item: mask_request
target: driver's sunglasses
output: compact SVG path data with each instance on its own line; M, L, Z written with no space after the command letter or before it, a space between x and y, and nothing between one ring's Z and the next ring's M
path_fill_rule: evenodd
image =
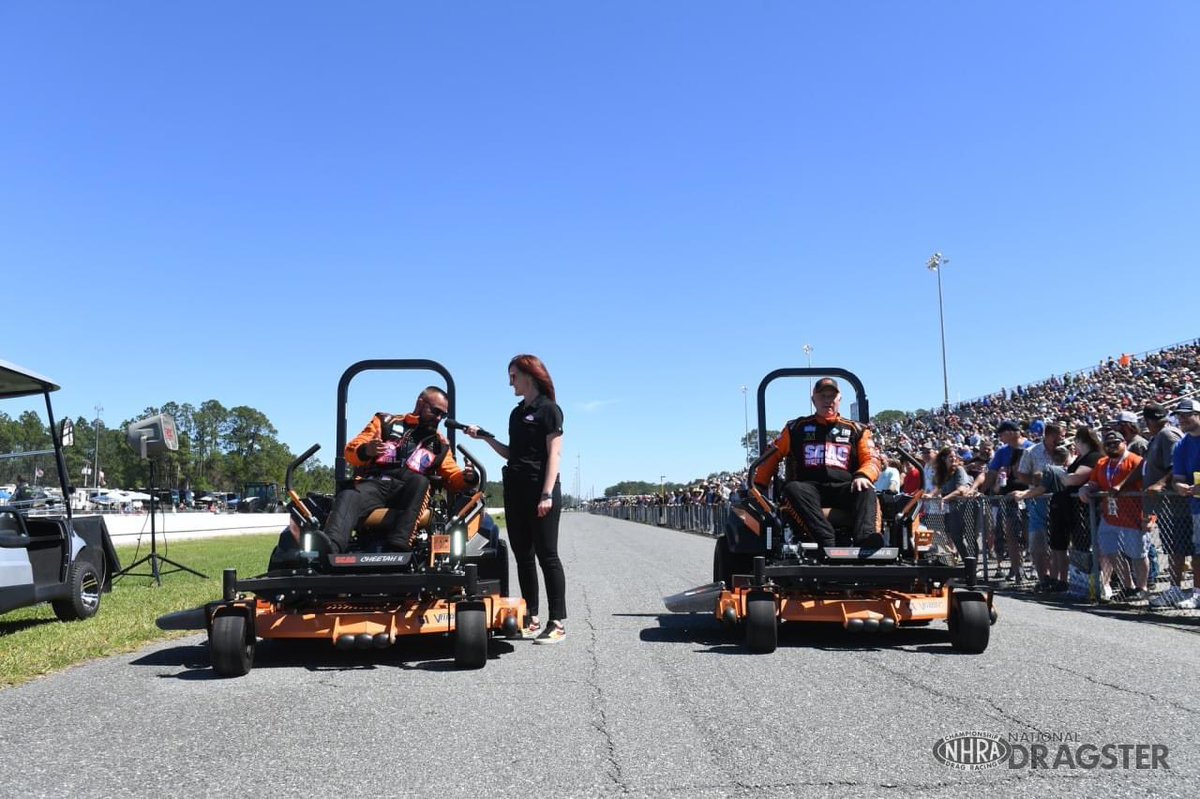
M445 418L448 414L448 410L445 410L433 405L427 401L425 401L425 405L429 412L436 418Z

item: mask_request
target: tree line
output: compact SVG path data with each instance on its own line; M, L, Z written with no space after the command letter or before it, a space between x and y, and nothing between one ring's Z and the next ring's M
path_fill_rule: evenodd
M170 402L158 407L147 407L138 419L161 413L174 417L180 449L153 457L157 487L193 491L199 494L212 491L240 492L246 482L275 482L282 487L287 466L297 455L277 439L277 430L263 412L248 406L226 407L217 400L209 400L198 406ZM137 419L130 419L115 427L79 416L74 421L74 445L64 450L69 482L78 487L97 485L114 488L148 487L149 466L126 442L126 426ZM0 452L19 452L52 448L50 433L41 416L30 409L13 418L0 411ZM332 494L334 487L333 467L313 458L294 473L294 486L302 495L309 491ZM100 484L97 465L105 480Z
M228 408L215 399L199 404L169 402L157 407L147 407L137 419L164 412L175 419L180 449L154 457L158 487L191 490L199 494L212 491L240 492L246 482L273 482L282 486L287 465L297 456L277 438L277 430L263 412L245 405ZM105 478L104 486L116 488L148 487L149 467L126 443L125 430L132 418L111 429L100 420L88 420L81 416L74 419L75 445L65 450L69 481L80 487L97 484L97 474L83 475L85 465L94 472L97 459ZM52 448L50 433L41 417L31 409L14 418L0 411L0 452L17 452ZM313 457L295 472L293 482L298 492L334 493L333 467ZM627 480L605 488L604 496L648 494L683 489L692 483ZM741 442L751 460L758 456L757 428L743 435ZM490 480L485 487L490 503L498 505L503 501L502 484ZM879 424L906 416L901 411L884 411L874 417ZM779 431L767 430L768 442L779 436ZM563 497L568 506L576 504L577 498Z

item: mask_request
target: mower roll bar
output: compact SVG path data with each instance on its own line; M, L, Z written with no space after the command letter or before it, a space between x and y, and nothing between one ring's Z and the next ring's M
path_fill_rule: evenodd
M766 452L766 409L765 400L767 386L776 379L787 377L831 377L843 379L855 389L858 414L856 421L866 424L870 418L867 395L860 379L850 371L840 368L820 367L794 367L792 368L781 368L768 373L759 384L756 395L759 448L760 455Z
M344 451L348 440L347 417L348 393L349 386L354 377L365 371L377 370L386 371L392 370L433 371L444 379L448 405L448 417L455 418L455 384L450 372L438 362L428 359L368 359L354 363L344 371L338 383L336 412L337 446L334 464L334 481L345 479L346 466ZM455 433L451 429L447 434L451 449L455 449Z

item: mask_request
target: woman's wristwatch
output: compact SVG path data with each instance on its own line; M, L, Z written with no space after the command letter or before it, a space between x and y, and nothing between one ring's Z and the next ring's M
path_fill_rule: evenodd
M540 497L541 500L552 500L552 494L548 493L542 493Z

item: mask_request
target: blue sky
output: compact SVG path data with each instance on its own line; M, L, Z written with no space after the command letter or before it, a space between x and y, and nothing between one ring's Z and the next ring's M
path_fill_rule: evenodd
M924 265L935 249L952 259L942 272L951 400L1196 337L1192 311L1163 309L1189 290L1199 243L1200 6L1193 3L688 3L7 3L0 7L0 269L8 289L1 357L59 380L58 413L91 416L98 402L110 426L166 401L254 406L267 414L294 452L320 441L332 461L336 381L347 364L369 357L433 357L456 375L460 418L502 432L512 400L504 369L512 354L533 351L549 364L565 414L563 487L589 494L622 479L683 480L742 465L743 385L753 387L772 368L807 364L844 367L864 379L873 411L935 406L943 397L936 280ZM408 410L412 394L407 386L356 399L349 424L356 429L373 409ZM804 410L804 391L784 391L770 404L772 426Z

